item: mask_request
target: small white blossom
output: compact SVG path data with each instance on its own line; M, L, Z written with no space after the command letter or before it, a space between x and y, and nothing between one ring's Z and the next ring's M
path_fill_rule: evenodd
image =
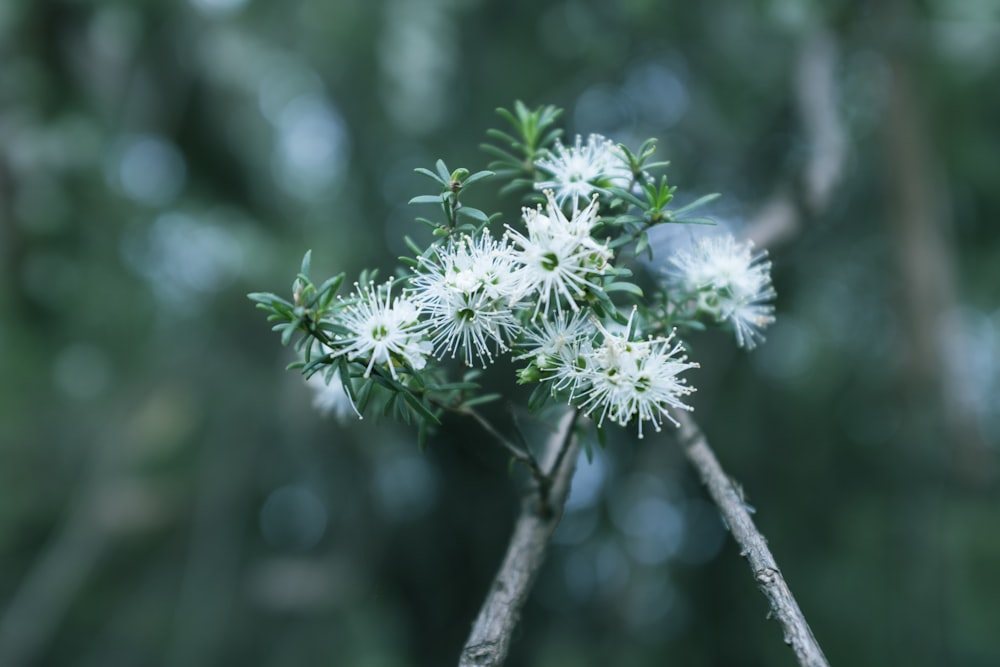
M581 342L593 338L597 331L590 319L578 311L571 316L562 313L553 318L542 319L525 330L523 346L530 350L514 359L532 359L542 371L554 366L561 359L574 359L578 354Z
M345 390L341 381L339 370L335 370L327 382L325 371L321 371L314 374L306 380L307 385L314 391L312 406L324 415L333 415L338 422L345 423L352 414L356 415L358 419L362 418L349 395Z
M708 313L720 322L729 322L733 326L738 345L750 349L765 338L760 331L774 321L774 306L767 302L775 297L770 274L771 262L766 260L766 252L752 255L752 242L738 243L731 235L702 238L691 250L678 252L670 261L673 266L670 276L681 283L685 290L697 296L699 310Z
M569 316L565 313L561 313L551 318L540 319L525 330L522 346L528 348L526 352L514 358L518 360L529 359L542 374L541 380L553 382L553 391L569 390L571 400L581 381L586 363L586 357L593 349L592 342L598 331L589 317L579 311Z
M490 344L498 351L506 351L508 342L517 335L520 327L511 307L516 298L517 287L513 254L506 241L495 241L485 229L476 240L467 236L436 249L431 257L420 257L418 272L411 280L416 302L427 318L425 326L438 358L450 353L454 357L461 349L466 364L471 365L474 354L485 365L493 360Z
M692 410L680 399L696 390L676 375L686 370L699 367L681 354L682 345L674 341L673 332L666 338L651 339L636 341L630 340L631 320L623 335L613 334L596 321L604 340L590 352L580 382L580 394L585 397L579 407L588 415L596 413L599 427L605 418L624 426L634 418L638 420L638 437L643 438L643 423L649 421L658 432L664 418L678 426L677 421L669 414L668 408Z
M550 156L536 161L534 166L550 175L550 179L536 183L535 188L539 190L553 190L560 207L571 199L573 212L577 210L579 202L588 200L591 195L613 185L624 188L629 186L632 175L619 150L612 142L597 134L591 134L585 145L578 134L574 145L568 149L558 140Z
M572 310L579 310L575 299L584 297L588 289L599 289L592 279L605 274L613 255L608 247L595 241L590 234L598 220L596 197L587 207L568 218L557 204L551 191L546 191L548 201L544 214L540 207L535 209L525 208L523 214L527 235L507 226L507 235L515 245L514 256L517 266L517 281L521 298L535 301L534 318L541 312L547 315L554 304L557 313L562 313L562 301L566 301Z
M346 306L342 312L338 324L349 330L350 334L336 338L339 355L346 355L349 360L368 364L364 376L369 378L375 363L386 364L393 378L397 379L396 366L403 362L415 370L424 368L426 355L430 352L430 343L424 339L420 327L418 308L406 294L392 298L392 280L380 286L370 283L363 289L356 284L355 301Z

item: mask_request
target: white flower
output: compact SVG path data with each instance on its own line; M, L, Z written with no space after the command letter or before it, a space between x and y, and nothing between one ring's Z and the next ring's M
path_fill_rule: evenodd
M523 217L527 230L527 236L507 226L507 235L516 247L514 254L517 265L517 279L521 299L535 299L534 319L540 312L547 315L553 303L558 314L562 312L562 300L567 301L572 310L579 310L575 299L584 297L589 289L600 289L591 279L604 275L613 256L610 249L594 240L590 234L598 219L596 198L585 208L568 219L556 202L552 191L546 191L548 202L544 214L541 209L523 208Z
M418 308L406 294L392 299L392 279L378 287L372 282L363 289L356 284L355 300L344 308L337 323L348 330L349 334L337 337L337 355L346 355L349 360L368 364L364 376L369 377L375 364L380 363L387 366L393 378L397 379L396 366L403 362L416 370L424 368L426 355L430 352L430 343L424 339L420 329Z
M698 367L696 363L688 363L685 355L677 356L683 349L681 344L673 341L673 332L666 338L629 341L632 324L631 319L623 335L613 334L595 321L603 336L603 341L589 353L579 390L584 399L579 406L588 415L598 413L598 426L602 424L605 418L624 426L634 418L638 420L638 437L643 438L643 422L649 421L659 432L664 417L678 426L677 421L669 414L668 408L692 410L680 399L696 390L676 375L686 370Z
M767 302L775 297L770 275L771 262L766 261L766 252L752 255L752 242L738 243L731 235L702 238L691 250L678 252L670 261L674 267L671 276L680 282L685 289L696 296L700 310L714 317L717 321L731 323L735 331L738 345L750 349L765 338L760 331L774 321L774 306Z
M411 280L415 301L427 318L425 326L436 354L440 357L448 353L454 357L461 348L466 365L472 365L473 354L485 365L494 359L489 347L491 343L497 351L506 351L508 342L517 335L520 328L510 306L516 299L517 284L514 273L514 257L506 241L495 241L485 229L476 240L467 236L436 249L432 257L420 257L418 272Z
M571 316L561 313L552 318L541 319L525 330L522 346L528 348L526 352L514 358L518 360L529 359L542 374L541 379L553 382L553 391L569 390L571 400L581 381L585 381L583 373L586 365L586 357L593 349L592 342L598 332L591 319L581 312L576 312Z
M333 415L338 422L344 423L350 415L355 414L359 419L363 418L345 390L341 381L339 370L335 370L327 382L325 371L321 371L314 374L306 380L307 385L314 391L312 406L324 415Z
M579 201L585 201L593 194L613 185L625 188L630 184L632 175L619 150L612 142L597 134L591 134L584 145L581 136L577 135L574 146L567 148L558 140L550 156L536 161L535 166L550 175L551 179L536 183L535 188L539 190L554 190L556 201L562 206L568 200L572 200L572 210L577 211Z
M471 366L473 355L477 356L484 366L493 359L489 344L499 351L506 351L508 342L517 335L520 327L511 308L517 287L514 274L514 260L508 243L494 240L487 229L476 240L466 236L443 247L436 248L432 257L420 257L418 273L410 279L415 295L415 301L427 318L425 326L438 358L450 352L453 358L461 348L467 365Z
M517 359L533 359L540 369L544 370L553 366L561 359L574 359L578 354L581 342L593 338L597 332L591 320L582 313L578 312L568 317L564 312L553 318L542 319L524 331L525 341L522 346L528 347L529 351L514 358Z

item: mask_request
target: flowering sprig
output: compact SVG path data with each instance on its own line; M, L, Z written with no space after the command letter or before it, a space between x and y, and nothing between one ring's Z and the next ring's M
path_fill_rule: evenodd
M484 369L506 359L525 363L517 372L519 383L536 385L528 407L533 410L554 397L593 417L597 425L635 423L640 438L647 424L659 431L664 422L678 423L671 410L689 410L687 372L699 366L687 359L683 337L709 324L733 328L740 346L750 348L763 339L761 330L773 321L770 263L736 240L702 242L672 255L658 289L648 300L631 272L646 269L632 259L649 249L648 232L657 225L713 222L688 215L715 197L711 194L681 208L671 208L676 189L661 173L668 163L654 160L655 140L646 141L636 152L593 133L564 146L555 123L561 112L551 106L531 110L519 102L512 111L500 110L511 130L490 130L487 151L498 158L488 171L451 170L439 159L433 169L417 169L437 185L434 193L415 196L410 203L438 205L440 219L416 218L434 231L426 247L407 240L414 255L404 259L396 278L378 283L363 275L348 298L334 297L345 278L342 274L316 287L308 278L308 255L294 284L291 302L271 294L250 295L276 324L286 345L298 331L299 366L307 376L323 371L327 382L338 379L357 413L362 415L379 389L383 411L409 421L416 416L423 432L447 410L468 414L473 405L496 397L481 394L471 375L453 382L451 360ZM492 184L502 193L521 190L530 204L517 215L489 214L463 201L471 185ZM525 452L508 441L508 451ZM514 457L530 464L530 455Z
M316 388L314 405L341 418L374 410L418 426L418 443L449 413L474 419L531 478L508 552L462 653L460 664L501 664L523 602L566 501L579 443L574 435L580 416L590 416L602 445L607 425L634 426L639 437L668 423L680 428L682 448L698 468L744 549L756 533L741 501L687 414L695 387L689 380L698 363L688 358L686 338L711 325L733 329L738 346L750 349L763 340L762 330L774 321L773 290L767 256L730 237L711 236L670 252L662 272L634 279L633 271L648 271L652 263L637 262L639 254L652 253L649 231L663 224L715 223L690 213L716 196L711 194L674 209L675 188L662 172L668 163L654 160L655 140L649 139L636 151L594 134L564 146L556 121L562 112L554 107L528 108L518 101L513 111L499 110L512 128L489 131L490 171L450 170L441 159L431 169L417 169L435 184L435 192L416 196L410 203L436 205L440 217L416 219L433 230L425 246L406 238L411 253L388 281L364 271L347 297L336 295L345 280L343 273L316 286L309 278L309 252L293 284L291 301L267 292L250 294L288 345L293 343L300 357L294 364ZM482 392L478 377L506 361L521 385L534 386L526 407L535 413L552 400L570 405L537 457L514 421L512 438L479 411L477 406L500 396ZM464 203L470 186L495 185L499 194L522 193L520 212L488 213ZM755 546L750 557L769 572L778 572L771 556ZM655 286L648 298L638 282Z

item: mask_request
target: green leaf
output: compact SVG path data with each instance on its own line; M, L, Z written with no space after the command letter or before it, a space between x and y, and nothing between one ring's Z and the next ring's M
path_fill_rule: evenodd
M273 307L276 303L285 305L289 308L291 308L292 304L272 293L266 292L253 292L247 294L247 298L260 304L269 307Z
M490 393L488 394L484 394L470 399L462 403L462 407L470 407L483 404L494 401L502 397L502 395L498 393Z
M483 223L489 223L489 217L482 211L478 209L466 207L462 207L457 210L458 215L468 217Z
M393 411L398 410L399 397L399 393L394 393L388 399L383 407L382 412L382 417L388 417ZM398 417L398 413L392 416Z
M535 411L544 405L551 395L551 388L543 383L539 383L529 396L528 405L529 410Z
M442 201L442 197L447 195L420 195L412 198L408 201L408 204L440 204Z
M444 187L448 188L450 183L446 180L442 180L438 175L431 171L425 168L419 167L414 169L415 172L426 176L430 178Z
M640 208L645 209L649 204L648 202L641 200L633 194L621 188L613 187L608 189L613 196L628 202Z
M351 380L350 368L345 356L341 356L337 358L337 365L341 382L344 390L347 394L353 404L357 406L358 397Z
M328 279L320 286L319 290L320 294L329 291L336 292L340 287L345 279L345 274L343 272Z
M520 165L521 161L514 155L504 150L490 144L484 143L480 145L480 149L494 156L504 163L516 164Z
M628 317L620 312L616 309L609 309L607 313L608 317L617 323L625 326L628 322Z
M370 381L365 381L357 393L357 400L355 404L359 413L364 414L371 399L375 383Z
M640 298L644 296L640 287L632 283L626 282L613 282L603 287L603 290L608 293L613 292L624 292Z
M645 218L631 214L624 214L616 217L612 220L613 224L619 225L634 224L641 224L646 222Z
M649 239L648 234L644 232L638 238L634 252L636 256L641 256L647 249L651 258L652 256L652 250Z
M467 187L479 181L495 176L495 172L484 170L475 173L467 177L463 182L463 187Z
M715 193L704 196L676 210L670 212L671 217L675 219L687 212L704 205L719 198L721 194Z
M704 217L685 217L683 218L674 218L670 221L676 223L688 224L711 225L717 225L717 221Z
M404 399L417 414L439 425L440 421L434 413L423 404L423 402L410 392L404 389L402 395Z
M283 346L287 346L296 331L301 324L301 320L295 320L283 326L285 327L281 335L281 343Z
M450 187L451 179L451 175L446 165L442 159L438 159L435 164L440 180L446 187Z
M311 249L305 253L301 265L300 274L306 275L310 272L311 260Z
M518 139L507 133L497 129L490 128L486 130L487 136L505 143L512 145L518 144Z

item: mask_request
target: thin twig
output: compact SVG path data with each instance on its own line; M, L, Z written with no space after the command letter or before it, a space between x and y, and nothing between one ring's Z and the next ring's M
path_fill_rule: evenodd
M93 487L86 482L77 499L79 501L33 563L0 616L0 665L19 667L35 664L45 650L77 595L107 550L110 542L110 535L94 516Z
M557 430L549 437L544 454L544 467L548 472L548 509L540 501L541 489L527 491L505 557L479 613L460 657L459 667L497 667L503 664L523 606L544 560L552 534L561 517L576 464L578 443L573 433L577 412L566 413L560 421Z
M545 486L545 475L534 457L529 450L520 447L497 430L490 421L472 407L460 407L456 408L448 408L457 414L471 417L486 431L516 460L528 467L538 484Z
M713 500L721 512L733 536L752 569L757 585L768 601L772 615L782 627L785 642L792 648L801 667L830 667L792 593L784 579L767 545L766 540L756 527L748 511L740 490L722 468L697 424L688 414L680 412L675 415L680 423L680 443L685 454L697 471Z

